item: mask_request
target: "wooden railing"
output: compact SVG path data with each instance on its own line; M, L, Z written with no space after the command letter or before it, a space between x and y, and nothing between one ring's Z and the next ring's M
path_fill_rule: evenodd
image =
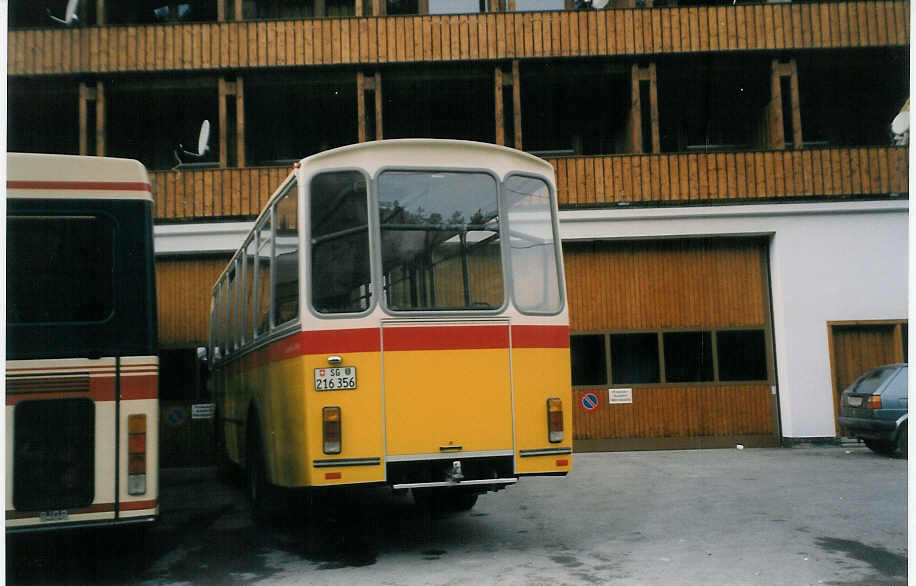
M857 196L873 196L907 192L907 149L896 147L868 147L786 151L687 153L648 155L623 155L550 159L557 172L557 188L560 207L599 206L622 203L685 203L732 200Z
M885 1L650 8L587 11L347 18L79 28L9 32L7 73L14 75L227 69L342 64L370 64L581 56L649 55L665 53L887 46L903 46L909 43L908 2Z
M561 207L616 205L623 202L656 204L801 198L868 197L907 192L907 149L899 147L867 147L788 151L619 155L549 159L557 172L558 197ZM255 217L291 170L285 166L152 172L156 220L189 220L219 217Z

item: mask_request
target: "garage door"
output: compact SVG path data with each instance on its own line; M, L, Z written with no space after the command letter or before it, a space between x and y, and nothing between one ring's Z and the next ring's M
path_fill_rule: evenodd
M639 449L778 444L777 400L773 369L766 239L718 239L571 243L564 248L572 338L573 386L576 401L574 431L577 450Z

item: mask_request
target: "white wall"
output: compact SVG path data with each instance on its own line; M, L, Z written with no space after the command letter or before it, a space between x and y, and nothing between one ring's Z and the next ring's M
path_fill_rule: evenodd
M902 319L907 317L907 201L800 204L777 204L658 209L630 209L575 211L561 212L561 235L564 241L603 239L769 235L774 331L781 416L782 436L798 438L833 437L835 433L828 344L827 321L849 320Z

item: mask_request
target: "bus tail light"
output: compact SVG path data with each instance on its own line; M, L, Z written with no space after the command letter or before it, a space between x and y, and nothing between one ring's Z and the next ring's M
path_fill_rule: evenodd
M325 454L337 454L341 453L341 409L338 407L325 407L323 410L323 450Z
M562 400L558 398L549 398L547 402L548 430L548 438L550 443L558 443L564 440Z
M128 416L128 495L144 495L147 490L146 462L147 430L147 418L145 414L136 414Z

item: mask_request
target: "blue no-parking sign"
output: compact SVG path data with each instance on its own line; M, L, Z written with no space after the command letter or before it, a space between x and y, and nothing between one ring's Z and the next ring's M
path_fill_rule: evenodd
M584 410L588 411L592 411L596 409L599 405L599 397L597 393L593 392L584 392L580 394L580 404Z

